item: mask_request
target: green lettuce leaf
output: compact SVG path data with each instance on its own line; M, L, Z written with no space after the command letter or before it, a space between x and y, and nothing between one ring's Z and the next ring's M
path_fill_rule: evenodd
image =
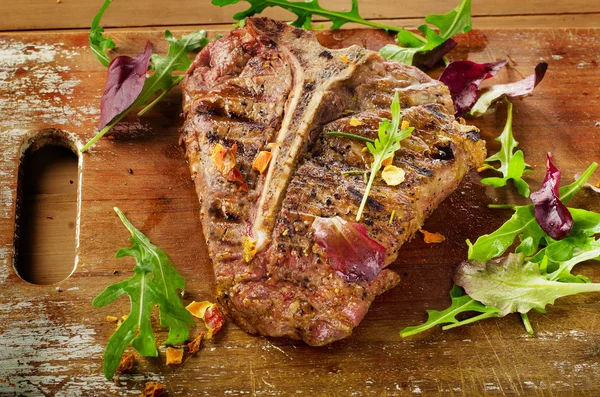
M514 213L511 218L493 233L480 236L474 244L467 241L469 245L468 258L483 262L502 255L514 242L517 236L522 244L515 250L529 257L538 250L540 243L552 240L540 227L535 218L532 204L526 206L514 206ZM569 208L574 218L574 225L570 235L581 233L594 234L598 227L598 215L588 211ZM592 163L584 173L573 183L559 189L561 202L567 204L584 185L591 176L597 167L598 163Z
M585 252L561 264L555 272L543 275L538 264L531 262L525 263L523 253L511 254L499 261L480 262L476 261L467 261L460 264L455 275L455 283L464 288L467 295L487 306L498 308L500 317L513 312L527 313L531 309L544 309L546 305L553 304L556 299L563 297L580 293L600 291L600 284L575 282L575 283L556 281L566 276L576 264L600 255L600 247L595 250Z

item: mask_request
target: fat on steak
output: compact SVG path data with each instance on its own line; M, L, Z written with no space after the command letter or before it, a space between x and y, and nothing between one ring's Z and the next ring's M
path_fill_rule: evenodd
M336 50L323 48L312 33L266 18L248 18L245 26L208 45L200 52L187 73L184 85L184 122L181 139L200 201L203 229L216 276L217 299L225 311L247 332L302 340L311 345L322 345L347 337L363 318L375 297L398 284L398 274L384 268L372 279L352 280L332 268L325 252L314 240L314 217L329 218L336 216L353 223L366 185L361 175L344 175L344 171L367 169L372 160L361 141L324 135L329 131L338 131L376 138L378 125L385 118L392 118L389 109L395 92L399 93L403 119L416 128L393 158L393 164L406 170L405 182L397 186L388 186L380 177L376 179L361 221L370 236L385 248L385 267L394 261L402 244L413 236L427 217L458 185L470 167L477 167L485 158L485 148L476 128L455 122L453 104L447 87L415 68L384 59L377 53L357 46ZM237 166L248 189L228 179L210 158L218 144L227 149L237 147ZM272 159L262 175L251 167L259 151L271 151ZM243 256L245 241L256 242L256 254L249 260Z

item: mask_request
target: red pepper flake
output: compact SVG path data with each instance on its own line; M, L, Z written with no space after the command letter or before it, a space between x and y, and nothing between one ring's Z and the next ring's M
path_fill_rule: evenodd
M221 173L223 176L228 176L233 169L236 168L236 164L237 144L235 144L230 148L228 149L224 147L219 143L217 143L210 157L213 163Z
M147 382L145 385L145 389L141 392L141 397L161 397L164 391L164 385L158 382Z
M221 329L225 322L225 319L221 311L216 304L207 301L199 302L194 301L185 308L194 316L203 319L208 331L206 338L210 339Z
M437 232L432 233L425 230L420 229L419 231L423 234L425 243L429 244L438 243L445 241L445 236Z
M213 304L206 310L204 319L205 323L209 330L207 336L209 339L221 329L225 322L224 316L218 306Z
M245 182L241 173L236 163L236 156L238 147L236 143L229 149L222 146L221 144L217 143L210 157L213 163L221 173L228 181L236 183L240 185L240 190L247 192L248 190L248 186Z
M135 362L135 355L132 353L125 353L122 357L118 369L121 373L130 373L133 369Z
M206 334L205 332L200 332L196 337L194 340L187 344L188 350L188 354L193 355L199 351L202 346L204 338Z
M248 190L248 185L246 184L240 171L236 165L230 172L227 176L227 180L233 182L238 183L240 186L240 190L243 191L247 192Z
M261 175L266 170L272 158L272 156L271 152L265 151L260 151L256 157L252 165L253 170L254 170L258 171Z
M169 365L179 365L182 363L184 350L182 349L178 349L170 347L168 347L166 351L166 364Z

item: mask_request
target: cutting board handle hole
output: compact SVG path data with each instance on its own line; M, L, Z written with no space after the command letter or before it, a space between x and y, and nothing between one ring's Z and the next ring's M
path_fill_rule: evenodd
M79 160L75 143L69 135L59 130L44 130L29 136L23 144L18 180L16 229L14 242L15 252L14 269L23 280L33 284L53 284L66 279L73 273L76 265L76 253L79 224L78 215L79 201Z

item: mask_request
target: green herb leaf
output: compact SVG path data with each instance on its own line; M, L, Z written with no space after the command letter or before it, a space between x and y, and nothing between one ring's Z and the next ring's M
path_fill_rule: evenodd
M442 311L431 310L427 310L428 318L426 322L420 325L407 327L400 332L401 337L411 336L427 330L437 325L448 324L452 324L442 329L447 329L467 324L476 321L487 318L499 317L499 310L493 307L488 307L466 295L462 295L462 289L455 284L450 293L452 303L448 308ZM459 321L456 317L459 314L466 312L478 312L482 314L466 320Z
M419 26L418 30L425 35L424 37L416 35L408 31L403 28L397 35L397 42L403 46L389 44L380 49L380 54L385 58L394 60L405 64L412 65L414 57L417 53L424 53L433 50L441 45L453 36L457 34L469 32L472 28L471 21L471 0L461 0L458 6L451 11L445 14L433 14L426 16L425 22L435 26L439 29L439 34L426 24Z
M110 58L105 53L110 49L115 48L115 44L111 37L103 37L104 28L99 27L102 16L113 0L106 0L94 18L89 33L89 40L90 46L93 52L99 60L104 66L108 66L110 62Z
M482 178L481 183L496 187L505 186L508 180L512 179L519 193L525 197L529 196L530 192L529 185L521 178L526 168L523 152L519 150L513 154L514 149L518 146L518 142L514 139L512 131L512 103L505 99L507 106L507 120L503 132L496 140L501 143L501 148L499 152L489 157L485 161L488 163L496 161L500 162L500 166L496 168L489 166L487 167L503 174L502 178L496 177Z
M140 105L147 104L156 93L162 91L163 95L178 84L183 80L184 75L174 76L173 73L177 71L185 72L192 63L189 54L203 47L209 43L204 30L194 32L183 36L179 39L175 38L169 30L165 30L164 36L169 44L168 55L163 57L155 53L151 59L150 69L155 72L147 79L145 85L138 99ZM138 115L145 113L150 108L146 106Z
M545 275L541 273L538 264L531 262L524 262L524 254L511 254L499 261L482 262L476 261L467 261L460 264L456 272L455 282L466 290L468 296L486 305L498 308L500 317L515 312L526 313L532 309L544 309L547 304L553 304L556 299L566 296L586 292L600 291L600 284L584 283L568 283L556 281L570 271L576 264L600 255L600 248L592 251L585 252L564 263L553 273Z
M233 18L240 21L247 17L262 13L266 8L273 7L279 7L287 10L295 14L297 19L290 24L296 27L308 29L312 28L312 20L313 16L320 16L329 20L333 23L330 29L338 29L347 23L356 23L380 29L397 32L401 30L400 28L366 20L359 15L358 0L352 0L352 7L350 11L335 11L322 8L319 4L318 0L292 1L286 0L243 0L250 4L249 8L243 11L234 14ZM212 4L221 7L236 4L241 0L212 0Z
M160 321L161 326L169 329L169 335L165 344L176 344L185 341L188 336L188 326L195 324L190 314L185 308L177 291L185 289L185 281L172 265L170 259L162 250L150 243L149 239L131 224L116 206L114 209L131 234L130 241L134 244L130 247L122 249L117 252L116 257L132 256L137 260L134 269L135 274L132 278L109 286L92 301L94 307L104 307L125 293L130 297L131 311L127 318L110 338L104 356L104 373L107 379L111 379L118 367L122 356L126 348L130 344L143 356L157 356L157 349L150 319L150 313L155 305L159 305Z
M391 105L392 121L388 120L384 120L379 124L378 137L373 143L365 142L369 152L375 157L371 165L370 176L366 186L362 201L357 212L356 221L359 221L361 217L377 172L381 169L384 160L392 156L400 147L400 142L410 136L415 127L411 127L400 130L401 111L400 106L398 93L396 91Z
M329 136L340 137L349 138L365 142L369 142L373 144L375 140L362 136L350 133L340 132L328 132L324 135Z
M534 215L533 205L514 207L515 212L511 218L493 233L480 236L474 244L469 244L468 258L484 262L502 255L513 243L517 237L522 241L516 252L522 252L527 256L533 255L537 250L542 239L549 241L553 240L539 227ZM597 167L597 163L592 163L588 168L575 182L559 189L561 201L566 204L584 185ZM584 210L569 209L574 217L574 224L571 235L579 233L590 233L597 228L595 221L596 217L580 211Z
M138 97L132 105L117 116L108 124L81 149L81 152L85 152L125 116L132 111L140 107L145 106L137 115L142 116L157 103L174 87L185 78L183 74L175 75L173 74L186 71L192 62L189 58L189 54L204 47L208 42L205 31L198 31L185 35L178 39L173 36L170 31L166 30L164 35L169 44L168 54L164 57L156 54L152 56L149 69L153 72L146 80L143 88Z

